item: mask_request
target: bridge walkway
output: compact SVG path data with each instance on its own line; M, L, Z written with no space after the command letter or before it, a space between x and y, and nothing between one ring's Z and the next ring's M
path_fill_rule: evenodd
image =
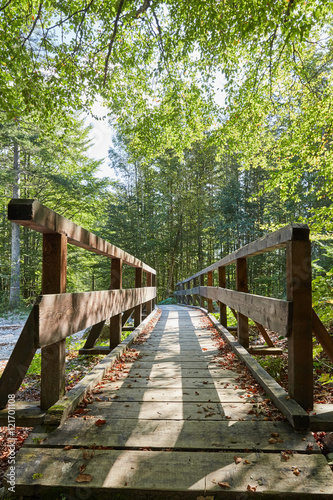
M174 499L178 498L195 499L244 498L264 495L268 498L332 498L333 486L333 475L309 431L296 432L266 397L241 363L223 342L205 315L200 310L174 305L162 307L162 314L153 331L140 339L116 371L110 372L86 401L86 407L77 409L75 417L68 418L64 424L52 432L45 432L45 428L36 427L16 458L16 495L46 498Z

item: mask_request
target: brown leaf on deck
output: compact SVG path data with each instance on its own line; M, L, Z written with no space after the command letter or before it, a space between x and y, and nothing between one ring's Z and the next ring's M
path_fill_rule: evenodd
M78 483L85 482L90 482L93 478L94 477L90 474L79 474L76 478L76 482L80 482Z
M99 427L105 424L106 422L106 420L98 419L99 420L95 421L95 425Z
M222 488L230 488L230 486L228 482L218 482L218 485Z

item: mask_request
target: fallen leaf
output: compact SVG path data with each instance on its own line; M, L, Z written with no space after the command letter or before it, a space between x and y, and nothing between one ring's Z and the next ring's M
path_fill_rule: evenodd
M285 452L281 452L281 457L282 457L284 461L288 461L290 459L290 455Z
M300 471L296 468L293 472L294 475L298 476L300 473Z
M248 485L247 488L248 491L255 492L257 488L258 487L254 486Z
M236 456L233 457L236 464L238 464L242 462L242 458L238 456L234 455Z
M99 427L105 424L106 422L106 420L98 419L99 420L95 421L95 425Z
M247 464L251 464L251 462L247 460L244 460L244 463Z
M228 482L218 482L218 485L222 488L230 488L230 486Z
M79 472L82 473L85 471L86 467L85 463L84 465L83 463L79 468Z
M74 449L73 448L73 446L72 445L68 445L63 448L63 449L67 451L68 450Z
M272 438L271 438L267 441L271 444L275 444L277 441L276 439Z
M76 478L76 482L80 482L78 483L85 482L90 482L93 478L94 477L90 474L79 474Z
M272 437L279 437L279 433L273 432L270 434Z

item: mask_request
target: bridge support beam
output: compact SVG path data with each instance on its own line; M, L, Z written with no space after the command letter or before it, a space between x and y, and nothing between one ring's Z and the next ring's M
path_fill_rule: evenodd
M46 410L56 403L65 392L65 370L66 340L64 339L41 349L41 409ZM47 233L43 235L43 251L42 274L42 294L49 294L66 293L67 260L67 237L62 234Z
M120 313L110 318L110 349L114 348L121 342L122 326L122 314ZM123 264L122 259L112 259L111 264L111 280L110 289L122 289L122 270Z
M312 409L313 405L313 366L312 343L312 307L311 284L311 244L308 237L308 241L292 241L288 242L286 255L287 259L287 299L293 302L292 332L288 339L288 387L290 396L294 398L304 409Z
M236 285L237 291L248 292L247 273L247 262L246 258L241 258L236 260ZM237 313L237 335L239 343L244 347L247 348L249 347L249 336L248 317L238 312Z
M220 322L223 326L227 328L227 316L226 305L221 302L219 302ZM225 267L222 266L218 268L219 278L219 287L224 288L226 287L226 276Z
M134 312L134 325L135 327L139 326L142 320L142 304L140 304L135 307ZM135 288L142 288L143 272L142 268L136 268L135 271Z

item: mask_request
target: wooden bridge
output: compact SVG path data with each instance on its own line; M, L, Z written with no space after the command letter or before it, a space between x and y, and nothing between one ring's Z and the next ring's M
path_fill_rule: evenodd
M4 408L9 394L17 391L23 369L17 370L17 359L26 368L32 353L40 346L55 346L75 331L93 325L83 352L96 352L94 345L106 319L110 317L110 345L102 362L73 389L64 395L62 373L64 359L58 346L50 368L56 375L58 393L50 398L50 390L42 387L42 411L32 419L41 419L16 457L15 495L34 498L193 499L245 498L255 496L271 498L333 498L333 474L309 431L329 429L332 408L325 409L324 415L308 416L312 406L312 387L310 377L312 329L331 357L333 352L331 339L311 308L311 280L309 232L305 226L292 225L255 242L178 284L179 305L161 306L162 314L157 322L158 309L154 307L155 292L154 281L155 271L138 260L76 226L35 202L24 200L10 204L10 218L44 233L43 295L39 298L18 343L27 348L15 350L0 381L0 399ZM112 258L111 290L81 294L65 294L65 287L55 284L54 272L64 278L64 248L67 241ZM246 258L271 248L287 246L287 267L288 301L247 294ZM253 319L273 352L269 335L264 326L288 337L290 385L288 394L260 367L248 350L248 317ZM124 262L136 268L136 288L121 290L121 270ZM225 289L225 266L233 262L237 265L237 291ZM136 329L124 341L119 343L122 324L134 308ZM233 309L238 318L237 339L226 328L226 304ZM220 323L203 308L205 299L209 312L216 300L220 308ZM59 254L59 265L48 266L49 255ZM141 323L142 306L147 309L147 318ZM147 274L146 287L142 288L142 272ZM215 269L219 273L217 286L213 286ZM56 234L55 242L49 247L48 242ZM52 295L46 283L52 283Z

